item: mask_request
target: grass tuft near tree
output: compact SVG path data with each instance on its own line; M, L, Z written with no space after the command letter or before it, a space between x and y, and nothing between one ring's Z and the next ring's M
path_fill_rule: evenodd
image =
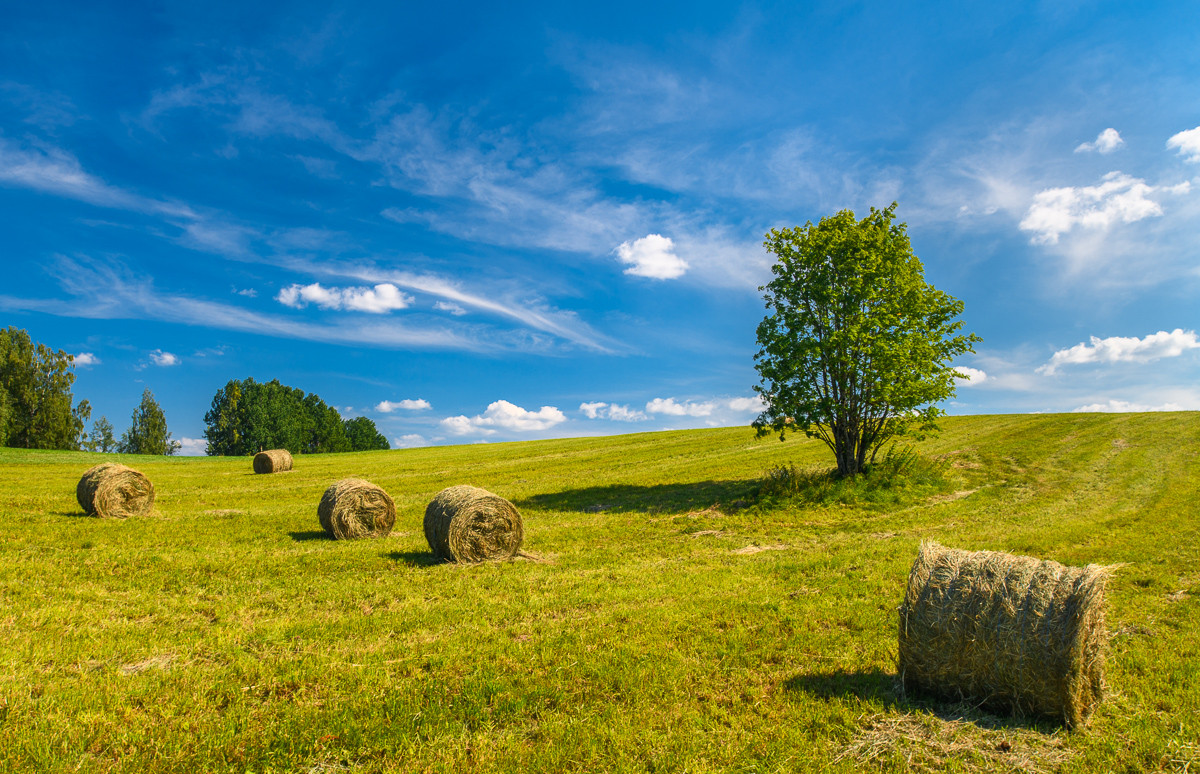
M853 476L865 470L888 439L935 429L935 419L944 413L936 404L954 395L954 378L962 376L949 363L982 339L973 334L960 334L963 303L925 282L922 264L913 252L904 223L894 223L895 203L860 220L848 209L799 228L772 229L763 245L778 258L772 269L776 278L763 288L768 314L756 329L760 349L754 360L763 382L755 388L767 407L754 424L760 436L778 432L782 441L792 429L821 440L834 452L840 476Z

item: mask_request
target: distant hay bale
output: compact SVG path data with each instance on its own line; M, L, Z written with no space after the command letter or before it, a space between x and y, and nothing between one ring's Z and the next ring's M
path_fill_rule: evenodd
M424 519L424 531L431 549L438 559L469 563L512 558L518 551L523 539L523 526L520 514L511 502L483 489L467 485L459 485L444 489L428 504Z
M1109 572L1103 566L1067 567L1055 562L991 551L972 552L950 549L928 542L921 545L909 577L905 598L900 610L898 670L905 688L1006 707L1019 714L1058 717L1070 728L1084 727L1104 693L1105 602L1104 589Z
M276 450L262 451L255 455L253 462L253 468L256 474L267 474L293 470L293 457L287 449L274 449Z
M76 495L80 507L89 515L105 518L123 518L145 515L151 510L155 496L154 487L147 477L140 472L123 465L112 463L102 463L87 470L77 484Z
M395 522L395 507L392 498L380 487L361 479L347 478L336 482L327 488L319 502L318 515L322 528L334 539L353 539L365 537L384 537L390 533Z

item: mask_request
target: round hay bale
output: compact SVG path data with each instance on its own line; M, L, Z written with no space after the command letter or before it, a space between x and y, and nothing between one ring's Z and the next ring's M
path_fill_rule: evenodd
M909 577L904 602L900 608L898 670L905 688L1007 708L1020 715L1042 715L1061 719L1070 729L1085 726L1104 693L1105 602L1104 591L1109 572L1103 566L1067 567L1055 562L991 551L972 552L950 549L928 542L921 545Z
M512 558L518 551L523 539L523 526L520 514L511 502L483 489L467 485L459 485L444 489L428 504L424 519L424 529L427 540L434 554L438 559L469 563Z
M395 507L392 498L381 488L365 480L348 478L336 482L326 489L318 506L318 515L321 526L333 539L353 539L365 537L384 537L390 533L395 522Z
M276 450L263 451L256 454L253 460L253 468L256 474L267 474L293 470L293 457L287 449L274 449Z
M102 463L91 468L84 473L77 485L76 494L80 507L89 515L105 518L123 518L145 515L151 510L155 496L154 487L147 477L140 472L123 465L112 463Z

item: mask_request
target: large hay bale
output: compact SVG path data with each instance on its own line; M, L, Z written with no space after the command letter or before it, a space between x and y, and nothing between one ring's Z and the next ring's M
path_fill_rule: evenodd
M518 551L523 539L523 526L520 514L511 502L483 489L467 485L459 485L444 489L428 504L424 519L424 529L427 540L435 556L440 559L468 563L512 558Z
M1109 572L1102 566L1067 567L1055 562L991 551L972 552L950 549L928 542L921 545L909 577L904 602L900 608L898 671L906 688L1003 707L1023 715L1044 715L1061 719L1069 728L1083 727L1102 698L1104 687L1104 647L1106 643L1104 586Z
M390 533L395 522L395 507L392 498L381 488L365 480L350 478L338 481L327 488L322 497L318 507L318 516L321 525L333 539L352 539L366 537L384 537Z
M253 459L253 468L256 474L266 474L293 470L293 458L290 452L284 448L259 452Z
M87 514L103 518L123 518L145 515L151 510L155 496L154 487L147 477L140 472L123 465L112 463L102 463L87 470L77 484L76 494L79 505Z

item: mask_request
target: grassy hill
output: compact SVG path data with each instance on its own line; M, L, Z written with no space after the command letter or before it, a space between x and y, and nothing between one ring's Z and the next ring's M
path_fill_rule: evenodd
M946 484L787 500L755 497L764 472L783 463L829 468L829 452L810 440L758 440L745 428L301 457L294 472L256 477L248 459L115 457L147 473L159 492L153 516L119 522L84 517L74 501L75 484L86 468L113 455L0 449L0 771L274 772L561 771L1181 771L1200 766L1200 413L954 417L921 451L942 458ZM958 548L1006 550L1072 564L1123 564L1109 584L1109 696L1082 734L899 693L895 687L896 611L917 546L927 538ZM424 506L442 487L461 482L482 486L515 502L525 518L526 550L542 560L468 566L433 563L421 529ZM385 540L327 541L317 522L316 504L328 484L347 475L366 478L388 490L398 505L395 532Z

